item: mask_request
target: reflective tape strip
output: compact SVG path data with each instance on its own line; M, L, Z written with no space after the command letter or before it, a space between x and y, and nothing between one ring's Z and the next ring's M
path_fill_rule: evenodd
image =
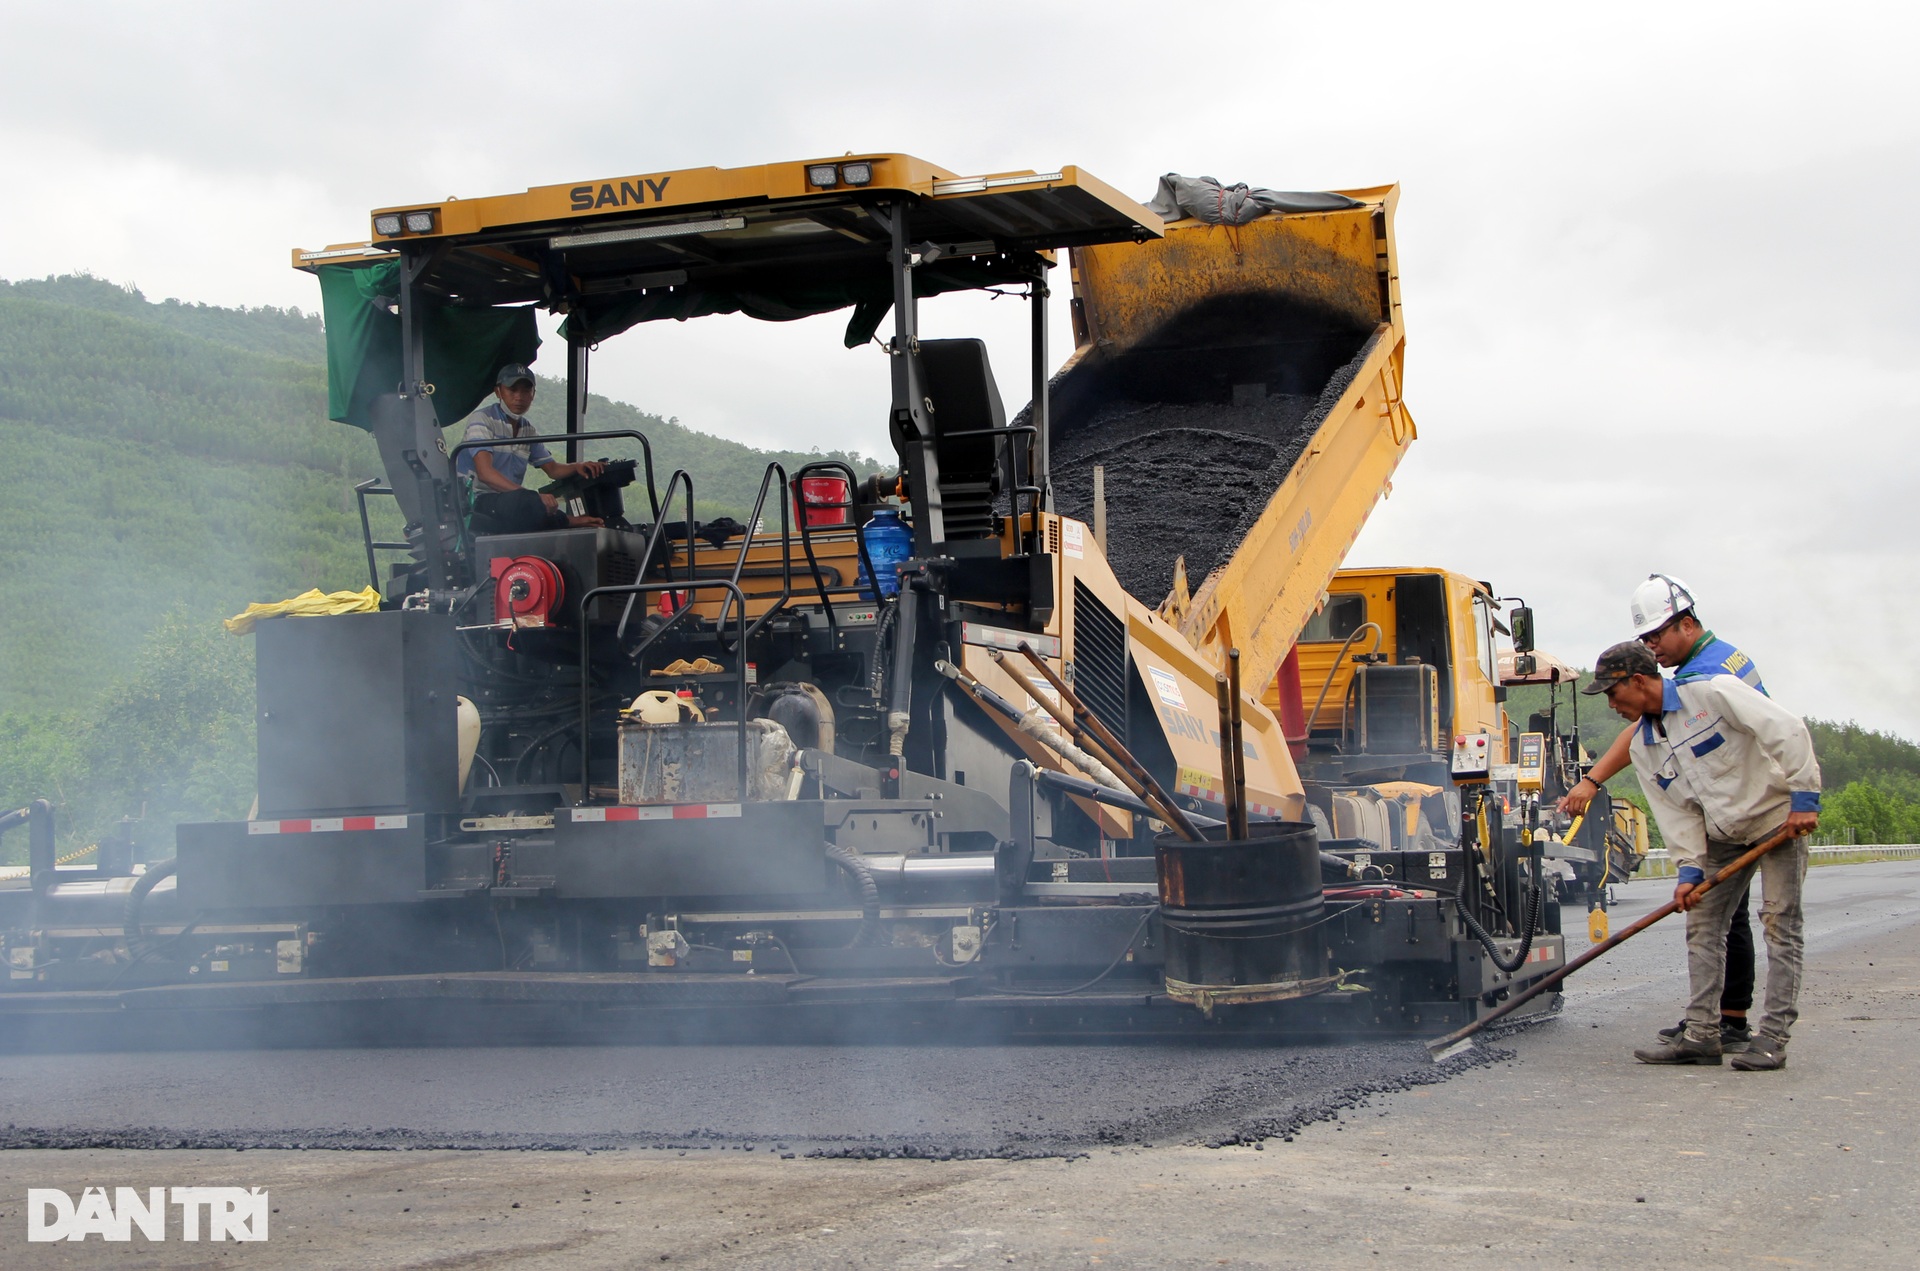
M623 806L571 809L571 819L575 822L620 822L687 819L715 819L741 816L741 805L736 803L726 804L702 804Z
M387 815L334 818L286 819L281 820L248 822L248 834L255 835L343 832L406 829L409 819L404 815Z

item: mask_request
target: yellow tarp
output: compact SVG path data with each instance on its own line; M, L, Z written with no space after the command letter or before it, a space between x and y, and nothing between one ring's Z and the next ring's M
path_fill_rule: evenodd
M291 599L275 602L250 604L243 613L223 622L228 633L239 635L250 633L258 619L280 616L319 616L378 611L381 597L376 589L370 586L358 591L337 591L329 594L313 589Z

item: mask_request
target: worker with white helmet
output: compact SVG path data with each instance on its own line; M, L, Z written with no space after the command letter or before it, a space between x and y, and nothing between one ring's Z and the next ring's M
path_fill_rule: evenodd
M1660 666L1673 670L1676 684L1711 676L1732 675L1763 694L1767 692L1756 665L1744 653L1700 625L1694 593L1684 582L1669 575L1654 573L1635 588L1629 607L1634 636L1649 648ZM1721 1002L1721 1039L1724 1053L1744 1051L1752 1039L1748 1022L1756 980L1756 952L1750 916L1750 885L1741 889L1728 928L1725 979ZM1570 815L1582 815L1607 780L1630 766L1631 729L1623 730L1587 774L1558 804L1561 811ZM1659 1033L1664 1040L1671 1040L1682 1033L1684 1022Z
M1649 646L1662 666L1676 668L1676 683L1711 675L1731 674L1762 693L1767 692L1756 667L1743 653L1701 626L1695 613L1696 602L1690 589L1682 581L1663 574L1652 574L1635 589L1630 608L1635 637Z

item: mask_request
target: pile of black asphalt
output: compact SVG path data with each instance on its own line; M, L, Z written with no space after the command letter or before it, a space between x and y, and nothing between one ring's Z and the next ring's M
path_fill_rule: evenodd
M1312 434L1307 424L1314 399L1275 397L1244 407L1132 402L1124 399L1109 404L1086 430L1075 433L1052 453L1056 505L1062 515L1093 523L1093 468L1103 467L1108 559L1123 587L1148 603L1157 603L1171 588L1176 560L1184 558L1189 588L1197 588L1210 570L1228 556L1277 489Z
M787 1156L936 1159L1058 1157L1129 1145L1256 1143L1359 1110L1372 1096L1444 1080L1464 1068L1510 1056L1489 1046L1436 1066L1418 1041L1295 1047L1162 1041L1153 1043L944 1045L688 1045L161 1052L0 1056L0 1099L10 1123L0 1127L0 1148L617 1150L752 1151Z
M1088 524L1094 523L1094 468L1104 468L1108 560L1123 587L1147 604L1158 604L1173 583L1176 561L1184 559L1189 589L1197 591L1208 574L1232 555L1338 403L1373 348L1367 331L1325 327L1329 320L1310 311L1284 306L1272 313L1230 315L1244 338L1273 340L1272 344L1229 343L1227 331L1212 331L1222 315L1204 312L1182 319L1180 339L1218 342L1218 348L1142 349L1110 361L1093 360L1057 376L1052 389L1050 471L1057 511Z

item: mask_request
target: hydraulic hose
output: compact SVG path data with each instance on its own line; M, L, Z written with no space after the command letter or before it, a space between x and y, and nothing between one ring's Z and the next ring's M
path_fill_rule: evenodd
M1348 650L1356 639L1370 629L1375 639L1369 653L1377 652L1383 639L1382 629L1375 623L1368 621L1359 625L1344 641L1335 656L1312 709L1306 716L1306 728L1310 732Z
M1533 942L1543 921L1545 892L1543 881L1536 875L1527 909L1526 920L1519 949L1511 959L1502 959L1493 938L1473 916L1458 894L1453 897L1458 912L1464 924L1483 946L1493 964L1504 973L1512 974L1525 964Z
M886 657L887 645L897 613L897 605L882 602L876 624L868 686L876 703L884 700L888 669Z
M829 845L826 850L826 857L853 879L859 889L862 909L862 921L860 929L848 947L855 947L868 941L877 930L879 919L879 891L873 875L858 853L837 845Z
M579 718L575 716L541 734L526 745L512 762L512 769L516 783L525 781L528 762L545 746L569 731L577 733L579 729ZM593 699L592 705L598 706L607 701L609 695L603 693Z
M1156 904L1147 909L1125 943L1105 969L1091 979L1066 989L1052 990L1028 989L1002 984L997 991L1020 996L1041 997L1064 997L1087 990L1099 984L1120 967L1151 919L1160 912L1160 906Z
M149 866L145 873L135 880L127 898L123 919L124 935L131 945L144 939L140 918L142 908L149 893L162 881L175 873L178 858L170 858L162 862Z

